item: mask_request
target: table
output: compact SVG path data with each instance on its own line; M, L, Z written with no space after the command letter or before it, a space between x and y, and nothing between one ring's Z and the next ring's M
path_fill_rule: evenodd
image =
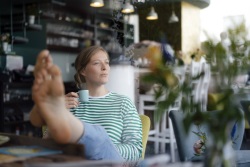
M92 160L86 160L84 152L84 145L78 144L56 144L53 140L47 139L43 139L32 137L24 136L20 136L12 134L0 133L0 135L4 135L9 137L11 141L0 146L0 148L7 146L22 146L27 145L25 146L37 145L45 147L51 149L60 149L62 152L62 154L58 154L43 156L28 158L21 160L13 162L5 163L0 163L0 167L115 167L113 166L120 167L131 167L133 163L123 163L115 161L102 160L96 161ZM180 163L182 162L176 163L170 163L158 164L158 165L150 163L149 159L142 164L147 164L148 167L165 167L166 165L170 167L203 167L203 163L196 163L188 162ZM144 167L141 163L138 167Z
M6 143L0 146L0 148L4 147L13 146L31 146L35 145L54 150L59 150L63 153L43 156L23 158L17 161L5 163L1 163L1 160L0 162L0 166L3 167L20 167L27 166L27 164L33 164L47 162L55 163L60 162L60 163L65 162L74 162L81 161L85 160L84 147L84 145L78 144L59 144L55 142L51 139L44 139L33 137L23 136L13 135L15 134L0 133L0 135L8 136L11 139Z

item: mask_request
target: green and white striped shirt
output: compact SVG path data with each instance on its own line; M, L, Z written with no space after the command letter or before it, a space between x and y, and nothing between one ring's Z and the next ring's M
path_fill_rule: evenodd
M142 151L142 127L140 119L136 109L134 105L131 100L127 97L113 92L111 92L106 95L101 97L90 97L88 102L82 103L76 108L71 109L71 112L79 119L91 124L97 124L103 126L111 139L124 159L132 161L137 160L141 157Z

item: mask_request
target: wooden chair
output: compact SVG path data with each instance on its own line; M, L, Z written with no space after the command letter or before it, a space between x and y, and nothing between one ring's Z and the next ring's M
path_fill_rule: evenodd
M151 122L149 117L145 115L140 115L140 117L142 125L142 147L143 145L142 157L140 158L144 159L145 155L146 148L148 137L149 132L150 128L150 126Z
M207 109L207 101L209 84L211 76L210 65L204 62L198 62L192 61L191 65L190 66L190 82L192 89L191 97L192 103L200 103L200 108L202 111L206 111ZM202 75L200 74L205 73Z
M165 153L166 144L168 143L170 144L170 148L171 162L175 162L175 151L176 147L175 143L175 139L174 135L171 121L168 116L170 110L179 110L182 98L182 94L180 94L173 105L170 108L166 109L166 111L159 122L153 122L153 124L154 128L149 131L149 135L148 140L154 142L154 149L155 154L164 153ZM145 111L154 112L156 109L156 105L155 98L154 94L141 94L139 98L139 114L145 114ZM179 82L179 84L183 84L183 83L185 79L186 67L184 66L182 67L177 67L173 69L173 71ZM161 99L164 100L164 97Z

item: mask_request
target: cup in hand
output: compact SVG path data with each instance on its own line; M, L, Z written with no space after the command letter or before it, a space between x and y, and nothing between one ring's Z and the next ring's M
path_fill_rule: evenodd
M80 102L88 102L89 98L89 90L80 90L78 91L79 97Z

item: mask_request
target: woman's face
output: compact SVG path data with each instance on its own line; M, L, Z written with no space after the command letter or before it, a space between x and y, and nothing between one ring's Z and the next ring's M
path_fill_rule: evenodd
M91 57L90 61L87 65L85 69L83 69L81 74L84 76L87 84L96 85L102 85L107 83L108 81L109 73L110 69L108 56L105 52L101 51L99 51Z

